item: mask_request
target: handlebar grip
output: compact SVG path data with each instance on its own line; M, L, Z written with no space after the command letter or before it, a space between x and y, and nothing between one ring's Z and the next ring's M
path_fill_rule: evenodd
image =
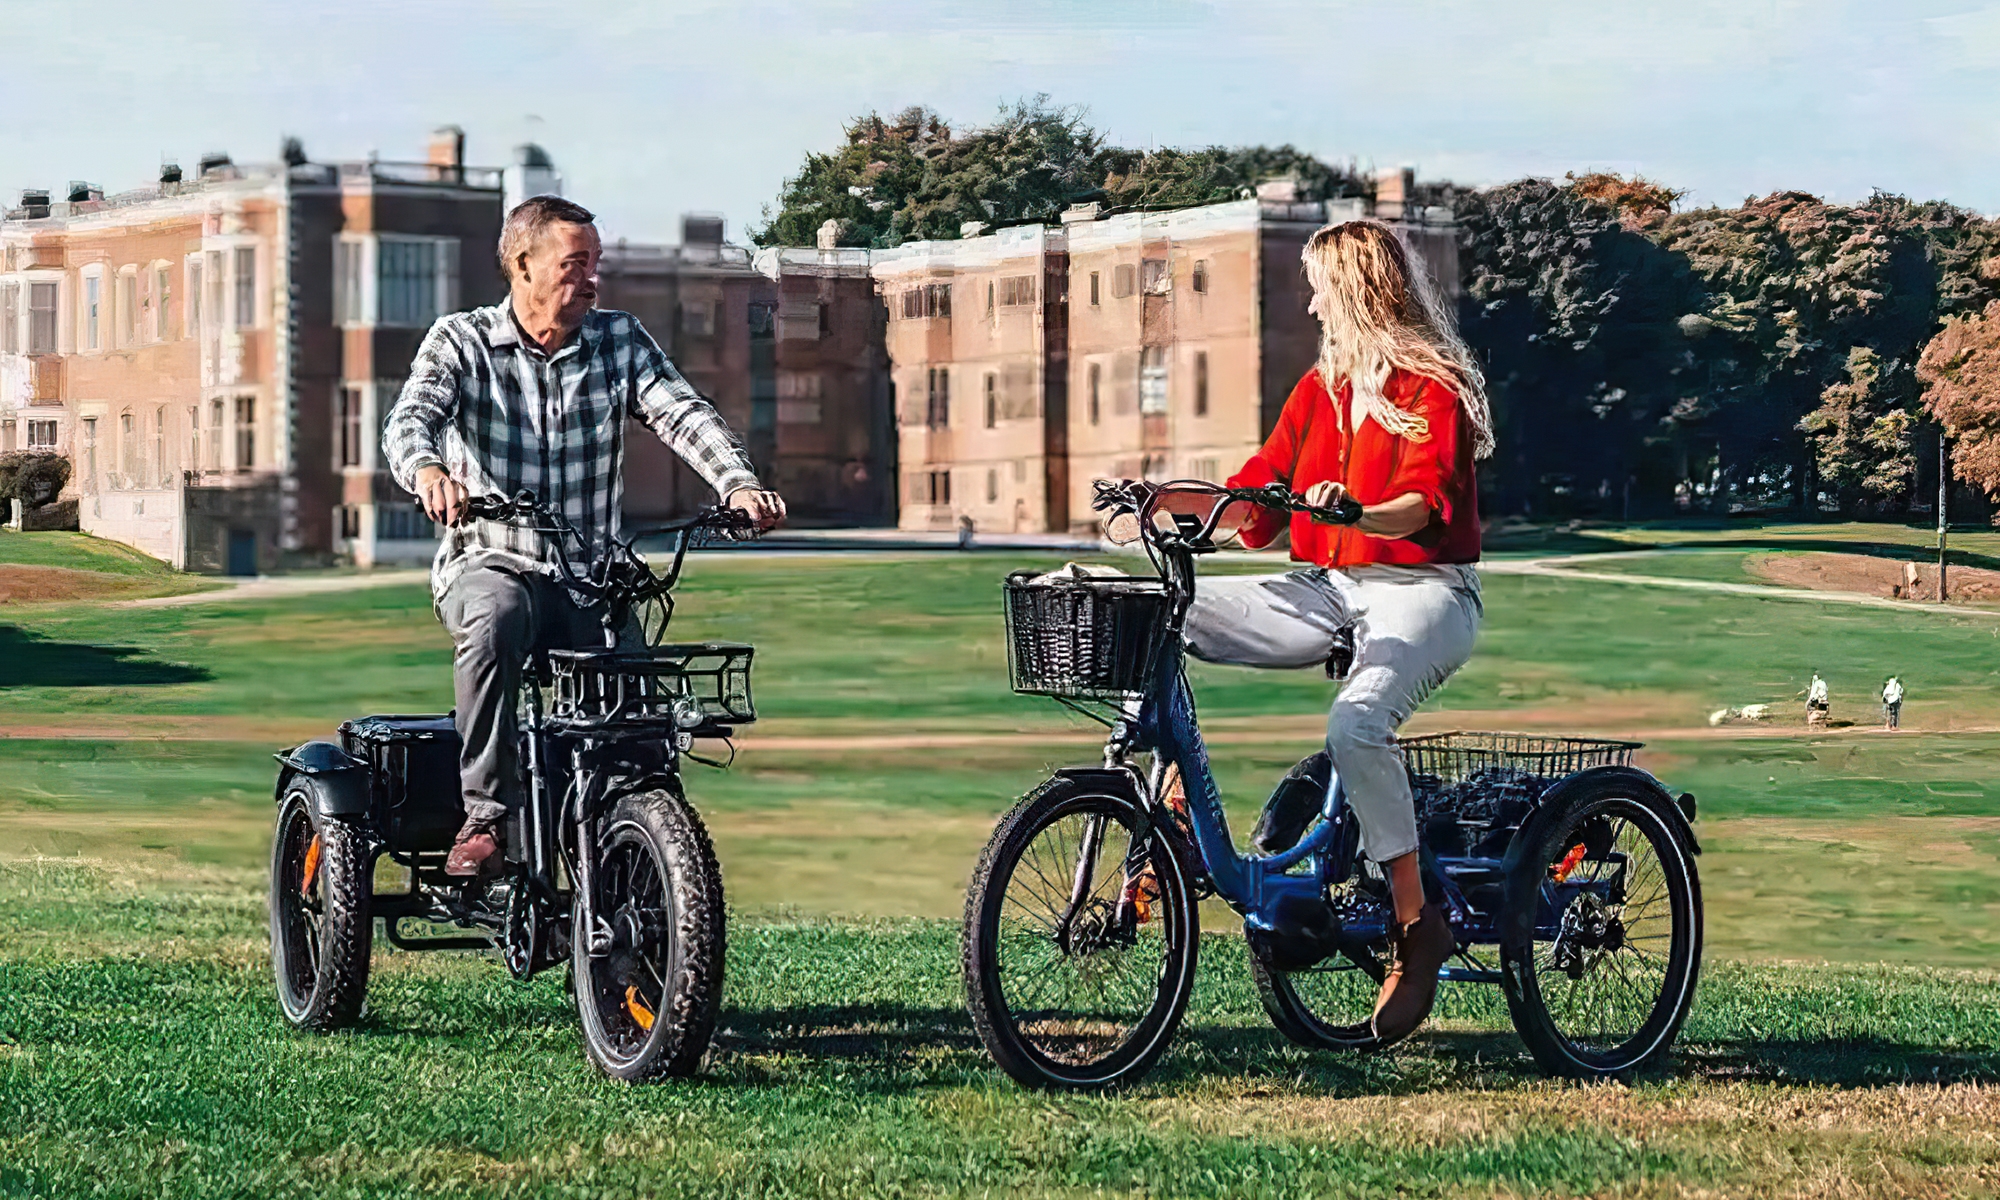
M1311 519L1319 523L1346 526L1356 525L1364 514L1364 507L1351 496L1343 495L1330 507L1308 507L1303 509Z

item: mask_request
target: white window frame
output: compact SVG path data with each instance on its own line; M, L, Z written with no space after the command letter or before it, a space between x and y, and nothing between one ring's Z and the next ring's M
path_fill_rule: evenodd
M141 343L143 332L140 314L139 268L137 264L125 264L119 268L116 277L114 312L114 348L122 350L132 349Z
M197 251L184 256L182 274L183 288L187 299L182 309L181 334L183 339L199 340L207 315L204 291L207 266L204 252Z
M25 424L23 439L23 448L29 450L42 450L53 451L59 448L61 439L61 429L60 420L55 418L23 417ZM38 442L35 437L38 428L46 428L51 436L47 442Z
M230 246L224 257L228 265L229 278L230 328L234 330L251 330L261 327L264 307L262 300L262 277L269 273L261 249L255 242L239 242ZM244 314L245 291L239 269L239 263L245 250L250 253L251 273L247 297L249 312Z
M461 238L389 233L357 234L337 234L334 249L333 296L335 323L343 327L366 326L385 328L428 328L437 318L459 310L461 306ZM427 319L421 313L414 319L387 320L381 286L382 245L430 245L433 254L434 310ZM359 297L351 296L342 272L343 266L358 274Z
M54 272L31 272L21 278L22 289L23 321L21 346L23 354L63 354L75 335L73 318L66 306L67 281L62 273ZM50 285L56 290L52 311L54 326L51 346L39 351L34 349L34 315L33 300L34 288L38 285Z
M148 340L153 343L164 343L170 339L169 307L174 291L172 284L172 262L159 258L148 264L148 278L149 292L152 308L152 319Z
M107 272L103 263L84 265L79 271L79 285L76 298L77 309L76 352L83 354L99 354L105 350L106 331L103 320L109 299L105 286ZM91 310L93 282L95 286L97 311L93 314Z
M23 353L26 343L24 324L25 304L27 289L25 282L16 278L0 279L0 353Z

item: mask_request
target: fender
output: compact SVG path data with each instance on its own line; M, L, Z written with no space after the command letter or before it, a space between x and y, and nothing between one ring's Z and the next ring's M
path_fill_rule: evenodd
M1126 797L1137 803L1143 803L1143 790L1134 772L1123 768L1089 767L1059 768L1052 773L1054 777L1104 789L1112 794Z
M1514 837L1502 862L1503 878L1507 881L1508 901L1502 927L1518 934L1522 922L1533 923L1534 909L1512 894L1520 865L1530 846L1538 841L1550 814L1574 792L1608 783L1620 785L1633 797L1656 811L1684 842L1693 855L1702 853L1683 807L1654 776L1638 768L1619 766L1599 766L1569 775L1543 794L1533 812ZM1687 808L1694 807L1690 796Z
M316 815L323 817L349 817L369 815L372 805L372 773L367 762L349 755L337 743L314 741L274 755L281 767L274 793L274 800L282 801L296 776L308 778L308 795Z

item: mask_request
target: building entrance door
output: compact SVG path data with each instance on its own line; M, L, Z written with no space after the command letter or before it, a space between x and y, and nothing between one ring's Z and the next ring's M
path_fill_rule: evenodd
M255 576L257 572L257 552L255 530L231 529L228 534L227 555L227 574L234 576Z

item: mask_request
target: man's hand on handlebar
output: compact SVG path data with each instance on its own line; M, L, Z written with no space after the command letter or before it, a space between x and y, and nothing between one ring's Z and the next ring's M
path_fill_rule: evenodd
M467 515L468 490L437 464L428 464L418 470L416 480L419 500L425 513L432 521L451 526L457 526Z
M782 522L786 516L786 506L776 491L745 487L734 490L727 499L727 506L740 511L750 518L759 532L767 531Z

